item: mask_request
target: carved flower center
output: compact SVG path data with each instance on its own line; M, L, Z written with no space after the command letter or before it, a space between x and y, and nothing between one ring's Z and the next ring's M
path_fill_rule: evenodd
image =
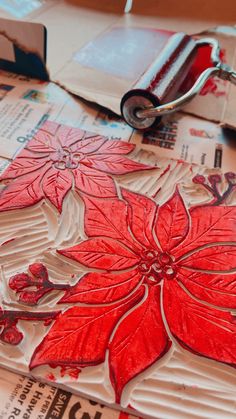
M83 153L75 152L73 153L70 149L66 148L59 148L55 153L51 154L50 158L53 163L54 167L59 170L71 169L75 169L79 166L79 162L83 159L84 156Z
M140 271L145 275L148 282L152 281L153 282L160 282L163 278L168 279L172 279L175 274L175 268L173 264L174 260L174 257L166 252L161 253L156 251L148 251L150 250L144 252L142 260L139 266Z

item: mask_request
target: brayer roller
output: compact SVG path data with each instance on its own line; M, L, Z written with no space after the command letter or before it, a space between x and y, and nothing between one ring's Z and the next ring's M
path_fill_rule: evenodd
M197 95L210 77L216 76L222 79L230 81L236 85L236 72L229 66L221 62L220 55L220 48L217 40L212 38L204 38L197 40L183 33L176 33L170 37L166 45L157 58L129 91L124 95L121 101L121 112L123 117L128 124L134 128L139 129L144 129L150 127L161 120L162 116L180 109ZM183 82L186 78L195 59L199 48L207 45L211 46L211 56L212 66L206 69L200 74L190 90L185 93L180 97L178 93Z

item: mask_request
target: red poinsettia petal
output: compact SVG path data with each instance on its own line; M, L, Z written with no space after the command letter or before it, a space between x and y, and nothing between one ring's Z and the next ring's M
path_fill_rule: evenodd
M83 160L83 164L85 165L110 174L121 175L128 173L131 173L136 171L153 169L153 167L131 160L126 157L124 157L117 155L102 155L97 154L88 156Z
M49 166L45 165L43 172L34 172L21 177L17 179L8 185L0 194L0 211L10 210L22 208L30 206L35 204L41 200L44 196L41 188L41 181L43 174L48 170Z
M183 257L179 262L180 266L187 267L193 269L198 269L208 271L229 271L236 270L236 242L235 245L218 245L207 247L201 250L196 249L195 253L192 254L187 257Z
M123 141L117 140L108 140L100 147L99 152L101 154L120 154L118 155L124 154L128 154L134 150L135 146L136 145L132 144Z
M135 238L143 245L147 247L157 247L152 233L153 229L153 225L157 211L157 207L155 203L150 199L142 195L140 195L124 189L122 189L122 195L128 203L128 223Z
M51 121L47 120L42 126L43 130L47 132L53 136L55 136L55 135L57 132L59 125L58 123Z
M58 129L56 134L58 143L62 146L65 147L69 147L73 144L79 141L83 138L84 134L84 131L78 128L74 128L66 125L59 125L58 123Z
M87 131L82 130L78 128L75 128L64 125L58 125L57 137L60 144L65 147L70 147L72 152L77 152L85 154L90 153L95 151L105 142L106 138L100 135Z
M165 281L164 292L164 310L167 322L171 332L180 344L186 349L203 356L232 365L236 365L236 318L231 313L212 308L190 297L175 280Z
M92 238L70 248L59 250L57 252L76 261L87 267L105 270L121 270L133 267L139 262L139 257L129 249L117 241L107 238Z
M165 328L162 318L160 307L160 286L154 286L150 288L149 293L145 301L129 314L125 318L119 325L109 346L109 361L111 381L116 393L116 401L120 402L122 391L124 387L130 380L143 371L164 355L168 350L171 344L167 334Z
M50 135L50 145L54 146L59 145L65 147L72 147L72 151L78 150L83 153L90 153L95 151L106 141L106 137L101 136L90 132L82 130L78 128L74 128L66 125L61 125L55 122L47 121L43 125L36 135L37 140L46 134Z
M139 283L141 283L142 277L138 270L133 270L128 272L115 274L113 273L89 273L83 276L76 285L68 290L59 302L60 303L76 303L78 302L90 304L103 304L113 302L125 297L132 292Z
M69 170L58 170L51 168L45 175L43 179L43 189L44 193L47 198L58 210L60 212L62 211L62 207L63 201L66 195L72 186L72 178Z
M51 152L55 152L56 148L56 138L51 133L46 131L43 125L37 132L33 138L27 145L27 149L35 153L45 153L50 154Z
M180 243L182 242L188 232L189 228L189 221L187 212L185 206L177 188L172 197L163 205L159 209L155 226L155 232L159 241L161 247L163 251L170 251Z
M31 369L44 364L49 364L53 366L73 365L82 366L96 365L105 361L105 354L109 340L114 328L121 317L141 300L142 294L140 289L129 298L118 303L103 307L75 307L71 308L62 314L58 316L54 324L47 335L36 349L32 357L30 364Z
M206 206L198 207L190 210L190 223L191 227L185 239L178 247L175 251L176 258L177 257L181 256L194 249L211 243L222 242L228 242L235 241L236 227L235 228L236 212L236 207Z
M106 141L106 137L101 136L96 134L84 131L83 135L79 141L75 143L72 149L73 152L77 152L85 154L92 153L96 152L104 143Z
M78 190L90 195L101 197L107 197L111 198L116 196L116 190L113 179L111 177L96 170L82 165L81 171L79 168L73 171L75 179L75 185Z
M46 152L40 153L36 153L27 148L27 145L17 156L17 158L13 161L15 161L19 159L35 159L36 163L38 161L40 161L40 159L45 159L45 162L48 161L49 155L51 153L44 151Z
M236 309L236 274L217 274L219 273L209 274L202 272L191 271L181 268L178 272L178 279L193 296L201 300L209 303L216 306Z
M85 232L88 237L104 236L119 240L131 247L135 249L140 248L140 246L132 237L128 229L127 220L127 207L126 203L120 200L116 199L112 199L106 200L89 197L84 196L85 210Z
M45 164L47 160L45 157L41 158L23 158L20 156L16 158L4 172L4 173L0 178L0 180L13 179L17 178L17 177L31 173L35 171L39 171Z

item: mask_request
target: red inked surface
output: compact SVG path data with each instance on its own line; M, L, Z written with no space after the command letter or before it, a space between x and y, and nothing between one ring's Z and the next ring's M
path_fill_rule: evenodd
M181 268L178 273L178 279L194 297L220 307L235 309L236 305L236 273L231 275L221 273L209 274L201 272L191 271Z
M164 309L168 325L172 334L184 348L198 354L209 358L236 366L236 317L229 312L220 310L207 306L199 301L191 298L179 285L177 281L172 282L166 282L164 288Z
M40 299L45 295L55 290L66 290L68 287L68 285L60 284L55 284L50 281L48 275L47 269L43 264L39 263L35 263L29 266L29 273L19 273L11 277L9 281L9 287L17 293L19 302L26 304L33 305L37 305Z
M213 66L211 59L211 46L205 46L198 49L198 52L196 58L187 78L184 82L182 88L184 90L188 90L194 83L197 79L200 74L205 70ZM208 94L212 94L216 97L225 96L226 94L226 81L220 80L215 77L211 77L206 83L199 94L204 96ZM225 62L225 51L221 49L220 54L220 58L222 62Z
M116 189L112 175L122 175L137 171L151 169L153 168L130 159L125 156L134 150L134 145L120 141L109 140L105 137L81 130L82 129L74 128L47 121L39 130L32 139L0 178L6 185L5 189L0 193L0 211L10 210L34 205L45 197L61 212L64 198L73 186L78 193L82 192L93 196L108 197L116 197Z
M110 378L116 393L116 399L119 403L124 388L128 382L163 356L170 346L171 337L173 334L183 347L200 355L231 364L235 364L236 335L236 320L227 309L236 307L235 255L236 249L236 208L232 206L205 205L187 209L177 188L169 200L159 207L150 198L122 189L122 199L110 199L105 201L100 198L83 196L85 207L85 231L88 238L72 247L58 251L61 255L70 258L91 270L80 278L76 285L67 289L59 303L81 303L87 306L72 308L63 313L56 321L46 337L33 354L31 368L43 364L86 366L103 362L106 349L109 353ZM164 286L164 310L171 334L165 329L160 301L160 290ZM210 179L212 184L220 179L214 177ZM227 348L223 350L224 332ZM207 307L208 303L213 304L216 308Z
M58 253L75 260L83 265L91 268L111 270L121 270L126 269L132 267L138 263L140 258L134 253L129 249L119 242L112 239L98 237L100 238L92 238L84 242L67 249L63 250L59 250Z
M30 369L43 364L49 364L52 366L61 366L65 365L70 366L86 366L97 365L105 360L105 354L109 339L117 323L123 314L139 302L142 297L142 292L139 290L129 298L118 303L104 307L73 307L61 314L50 330L48 334L43 340L34 353L30 363Z
M117 274L113 273L104 273L104 274L92 272L83 276L76 285L68 290L59 302L62 303L76 303L78 302L90 304L101 304L114 302L125 297L132 292L142 279L142 276L138 270L134 270L132 273L126 272Z
M46 313L42 312L31 312L15 310L3 310L0 306L0 330L1 328L0 336L0 340L6 344L13 345L17 345L21 342L24 337L23 333L18 329L17 325L19 320L38 322L39 321L43 321L45 325L49 325L56 317L59 313L59 311L55 312L50 312Z
M150 288L149 294L145 301L128 315L118 327L114 337L109 346L109 360L111 381L116 392L117 403L119 402L124 386L133 378L144 370L160 358L169 350L171 343L166 332L163 322L160 309L160 288L158 285Z
M186 235L189 229L189 224L188 215L182 199L180 195L177 190L176 190L172 198L159 209L157 221L155 225L155 232L158 237L161 248L166 251L170 251L180 243L182 242Z
M178 257L182 256L195 249L203 246L209 243L225 242L230 242L235 241L235 234L236 206L200 206L202 207L191 208L189 212L190 212L191 227L185 239L177 249L175 249L175 256Z

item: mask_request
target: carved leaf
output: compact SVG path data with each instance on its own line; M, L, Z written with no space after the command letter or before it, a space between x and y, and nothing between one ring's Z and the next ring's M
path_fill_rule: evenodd
M105 270L121 270L133 267L137 264L139 260L139 256L123 245L117 241L107 238L92 238L70 248L59 250L57 252L76 261L87 267Z
M88 167L92 167L103 172L111 174L120 175L137 171L142 170L149 170L153 168L144 164L133 161L125 157L121 157L117 155L101 155L95 154L97 155L92 155L83 160L83 164L87 165Z
M79 367L99 364L105 360L105 353L110 337L115 326L124 313L125 313L141 300L143 294L139 289L132 297L116 304L103 307L75 307L71 308L62 314L58 316L54 324L47 335L42 342L36 349L32 357L30 364L31 369L44 364L49 364L52 366L75 365Z
M50 169L45 175L43 179L43 190L45 195L48 199L58 210L60 213L62 210L62 204L65 196L72 187L72 180L70 172L67 171L55 170Z
M140 248L139 243L132 238L128 229L127 218L127 207L126 203L120 200L116 199L103 200L84 196L85 210L85 232L88 237L92 237L103 236L112 238L120 241L129 246L136 248Z
M180 243L181 243L186 236L189 228L189 224L188 215L185 206L181 197L177 189L170 200L160 207L158 212L157 219L155 226L155 231L162 249L165 251L170 251Z
M100 147L99 152L101 154L128 154L134 150L135 149L135 145L123 141L117 140L110 140L112 141L107 141Z
M103 304L113 302L123 298L132 292L141 281L142 277L138 270L133 270L128 272L116 274L110 273L96 273L94 272L84 275L75 286L70 288L65 294L59 302L60 303L76 303L78 302L90 304Z
M87 132L84 132L82 139L74 145L73 150L84 154L93 153L97 151L103 145L106 140L106 138L102 136Z
M160 286L155 286L150 288L148 296L145 301L129 314L125 318L119 325L109 346L109 357L110 375L113 386L116 392L116 401L119 402L123 388L128 382L164 355L168 350L171 344L165 329L161 314L160 305Z
M37 131L37 132L33 138L27 145L27 149L35 153L47 153L55 152L56 148L56 139L53 135L43 129L45 128L43 126L41 129Z
M124 198L128 203L128 223L134 236L139 243L148 247L151 246L157 247L152 233L153 225L157 211L157 206L152 200L147 198L143 196L124 189L122 189L122 194Z
M43 197L43 195L40 184L42 177L41 173L33 172L33 173L21 177L15 180L0 193L0 211L10 210L22 208L33 205L40 201Z
M39 171L46 164L45 159L45 157L36 159L34 158L29 159L27 158L19 158L18 156L4 172L0 179L1 181L7 179L14 179L20 176L25 175L31 173L35 171Z
M236 305L236 273L232 274L222 274L217 273L211 274L203 272L190 271L183 268L178 270L178 278L181 282L192 295L201 300L207 302L216 306L235 309Z
M229 312L218 310L208 306L190 297L179 285L176 281L166 281L164 288L164 309L168 325L172 334L184 348L203 356L232 365L236 366L236 318Z
M180 260L181 266L199 270L200 269L207 271L229 271L236 270L236 242L235 245L218 245L207 247L201 250L196 249L194 253L185 258Z
M83 165L82 170L78 169L74 170L75 184L77 189L80 191L90 195L104 197L108 198L116 196L116 191L114 183L111 177L96 170L91 168L89 168Z
M216 206L205 206L199 207L190 210L190 221L191 227L185 239L175 252L176 257L181 256L194 249L205 245L206 244L221 242L228 242L235 241L236 217L236 207Z

